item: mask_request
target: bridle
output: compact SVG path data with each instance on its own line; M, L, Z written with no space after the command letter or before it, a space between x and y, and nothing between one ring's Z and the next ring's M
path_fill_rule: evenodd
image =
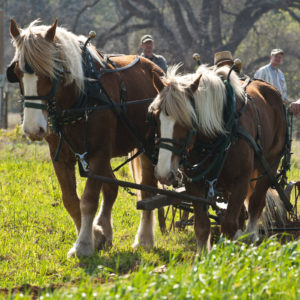
M168 138L158 138L156 147L159 149L165 149L170 151L179 157L179 164L182 165L186 164L188 159L188 148L190 145L194 136L196 135L197 131L197 125L194 119L192 119L192 128L190 128L188 133L185 137L180 139ZM191 104L194 110L195 110L195 101L194 97L192 93L191 92L188 96ZM154 113L152 112L148 112L152 114ZM155 119L152 116L151 119ZM167 111L166 114L168 115Z
M22 101L24 101L23 105L27 108L31 108L45 110L49 113L49 116L55 114L56 108L55 110L56 103L55 98L64 72L60 71L58 75L60 75L54 78L52 87L50 91L47 95L41 96L29 96L21 95ZM26 73L25 71L24 73L33 74L34 72L32 68L26 63L25 68ZM25 101L26 100L31 100L35 101L39 100L43 100L48 102L47 104L31 102ZM26 66L27 64L28 66L27 68Z
M245 104L238 113L235 108L236 104L235 95L233 89L227 80L224 80L224 84L226 88L227 96L228 100L227 105L224 109L226 115L226 110L228 115L225 122L225 128L228 133L219 137L213 143L203 143L196 139L192 151L197 152L197 156L203 158L195 164L191 165L189 159L189 153L188 148L194 136L197 132L195 123L192 128L191 128L185 138L179 140L175 139L163 138L158 139L157 147L169 150L180 158L180 164L184 169L182 173L188 182L194 182L207 179L208 174L212 175L213 180L218 177L222 168L228 152L229 147L235 138L235 128L237 124L237 119L245 108ZM204 164L207 164L210 160L211 162L207 168L203 168ZM195 109L194 100L192 97L191 102L194 109ZM194 174L191 178L187 173Z
M184 163L187 159L188 151L188 147L197 131L194 127L189 130L189 131L186 137L181 139L162 138L158 138L157 145L158 149L166 149L170 151L176 155L179 156L180 160L180 164Z

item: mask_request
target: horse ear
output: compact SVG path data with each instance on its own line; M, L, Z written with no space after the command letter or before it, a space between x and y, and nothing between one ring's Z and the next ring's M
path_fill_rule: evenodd
M49 41L49 42L53 42L54 41L55 33L56 35L57 21L58 23L57 18L54 23L52 25L48 30L45 36L45 39Z
M202 75L201 73L191 85L190 88L193 94L194 93L195 93L199 86L200 80Z
M157 92L158 93L159 93L163 90L165 86L163 82L158 73L154 72L152 72L152 79L153 85Z
M19 29L17 24L15 20L11 18L10 19L10 34L13 39L16 39L20 34L20 29Z

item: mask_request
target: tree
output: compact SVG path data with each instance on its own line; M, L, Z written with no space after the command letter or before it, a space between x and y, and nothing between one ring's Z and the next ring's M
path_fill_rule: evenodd
M193 52L199 52L202 58L203 62L212 63L213 53L226 49L234 53L256 23L260 19L269 12L285 11L294 19L299 23L300 17L294 10L300 8L300 0L288 0L284 1L276 0L250 0L246 1L234 0L204 0L200 1L190 0L163 0L159 1L151 0L120 0L122 5L129 15L135 16L136 20L145 25L151 23L151 28L157 32L164 44L168 45L168 50L172 49L172 58L178 60L184 61L187 66L191 67L191 62L190 57Z
M279 47L284 48L286 60L282 68L287 77L289 90L294 98L300 93L300 88L292 83L300 76L300 71L294 61L300 59L299 39L300 35L300 0L88 0L83 2L79 0L63 0L59 1L51 0L0 0L5 10L7 28L6 33L9 40L8 27L10 17L14 17L22 27L27 25L35 19L40 18L42 24L51 24L57 17L59 23L77 34L87 35L90 30L95 30L97 34L94 42L99 49L107 53L138 53L140 38L145 32L154 35L157 52L164 55L170 65L176 63L183 62L185 71L194 71L195 64L192 59L192 54L196 52L200 53L202 62L212 64L215 51L230 50L234 55L242 59L244 72L253 75L255 69L268 62L270 50ZM6 42L6 59L7 63L12 58L13 50L10 44Z

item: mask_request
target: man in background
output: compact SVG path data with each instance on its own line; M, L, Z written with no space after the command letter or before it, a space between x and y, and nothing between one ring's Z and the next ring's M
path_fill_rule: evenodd
M140 46L143 51L140 55L150 60L157 65L165 72L166 72L168 67L167 64L166 60L163 56L159 55L153 53L154 45L154 40L152 36L148 34L143 36L142 35Z
M282 64L283 60L284 53L282 49L274 49L271 51L270 58L270 63L262 67L254 73L254 78L263 80L271 84L280 92L282 97L285 104L289 103L287 94L287 90L285 78L283 72L278 67Z

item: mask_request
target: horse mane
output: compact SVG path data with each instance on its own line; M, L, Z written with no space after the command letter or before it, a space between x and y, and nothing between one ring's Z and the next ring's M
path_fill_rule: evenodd
M61 71L66 71L64 75L66 85L70 84L74 81L75 85L79 91L84 89L84 74L82 64L81 50L80 45L85 42L86 38L83 36L78 36L62 27L57 27L54 42L50 42L44 38L46 33L50 26L38 25L39 20L35 20L26 28L21 30L20 36L13 41L16 48L16 52L13 61L19 61L20 70L25 70L25 62L27 62L34 70L38 75L46 76L51 79L58 77ZM93 47L89 47L90 52L95 59L100 60Z
M215 137L218 135L227 133L224 127L223 114L223 109L227 100L225 86L220 76L226 77L230 69L225 66L219 69L215 70L202 64L195 73L184 75L177 74L180 65L176 65L169 67L167 73L163 80L166 86L148 109L155 110L159 108L165 113L173 118L183 127L190 129L197 124L198 131L211 138ZM230 82L238 98L243 98L243 90L239 78L236 73L232 72L230 78ZM198 88L194 94L195 109L190 101L192 93L190 88L191 84L201 75Z

